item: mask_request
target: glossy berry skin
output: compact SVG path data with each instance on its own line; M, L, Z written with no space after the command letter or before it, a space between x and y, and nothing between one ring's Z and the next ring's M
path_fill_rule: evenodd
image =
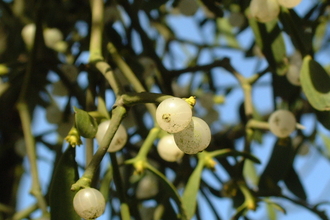
M79 216L85 219L93 219L97 218L103 214L105 209L105 200L102 194L97 189L91 188L85 188L77 192L73 200L73 205L76 212Z
M187 128L180 132L174 134L174 138L177 145L180 150L187 154L195 154L202 151L208 147L210 143L211 139L211 132L209 127L207 123L203 120L197 117L192 117L191 123L187 126Z
M114 152L118 151L123 148L127 141L128 136L125 128L123 125L119 125L118 129L115 134L112 140L108 149L108 152ZM107 120L99 124L97 134L96 132L96 136L95 136L98 143L100 145L103 138L111 122L111 120Z
M289 136L296 128L296 120L294 114L287 110L277 110L271 114L268 121L270 129L271 132L275 135L280 138L284 138Z
M159 126L164 130L170 133L176 133L181 131L187 127L191 120L192 116L192 110L190 106L187 102L180 98L174 97L165 100L161 102L157 108L156 113L156 119Z
M158 143L157 148L158 153L162 159L169 162L173 162L177 161L183 157L184 153L184 152L179 149L175 142L174 137L172 134L171 135L167 135L161 138Z

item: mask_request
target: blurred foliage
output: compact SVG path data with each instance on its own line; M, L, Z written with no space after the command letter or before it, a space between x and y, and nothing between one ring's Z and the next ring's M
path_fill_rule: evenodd
M241 0L104 0L104 10L102 39L100 43L104 60L111 67L119 92L89 59L92 24L91 0L0 0L0 220L36 219L37 210L42 209L39 201L23 210L17 210L17 201L21 200L20 188L26 183L20 181L24 173L31 174L30 167L23 164L25 157L39 164L44 159L39 155L40 149L45 149L53 155L51 179L41 185L43 195L50 209L61 213L52 213L53 219L66 213L78 220L70 204L74 193L69 192L71 186L77 179L77 167L83 172L93 156L93 138L100 120L109 117L118 106L123 106L128 110L122 122L129 134L129 140L120 152L111 155L112 166L102 167L95 172L91 184L94 188L100 188L108 203L108 219L127 218L128 214L133 219L204 219L207 211L212 219L254 219L255 213L264 216L258 219L276 219L277 212L285 212L290 216L290 208L281 205L281 201L287 200L311 212L320 219L329 219L329 208L323 200L309 199L312 186L297 168L295 161L316 152L318 157L329 159L329 137L324 134L330 130L329 103L330 80L329 75L329 38L330 2L323 0L313 1L305 0L300 3L308 6L303 12L282 7L278 18L266 23L259 23L249 12L249 1ZM204 119L212 129L212 141L206 151L195 155L186 155L178 162L167 162L160 158L156 149L157 140L162 136L156 131L150 143L149 131L153 126L152 113L146 102L160 103L154 93L183 97L196 96L197 102L193 113ZM294 131L289 138L278 139L268 131L267 120L272 111L283 108L295 113L297 122L303 124L303 118L313 118L315 124L310 133L300 130ZM260 87L267 87L272 93L269 108L260 110L254 107L262 95L251 92ZM68 144L63 141L73 127L75 140L80 143L79 132L86 148L74 147L62 152L62 148ZM27 104L33 136L27 136L19 106L22 102ZM74 160L75 151L86 150L86 163L80 164ZM271 152L266 160L255 158L261 146ZM224 210L222 202L231 200L232 211ZM146 96L144 101L134 99L134 94L141 94ZM50 219L43 209L40 219ZM236 120L228 121L227 115L237 115ZM244 98L233 95L237 91L243 91ZM33 148L26 149L27 142L32 143ZM109 46L110 41L115 46L116 52ZM258 82L264 75L269 80ZM316 165L306 159L309 167ZM233 100L238 105L231 105Z

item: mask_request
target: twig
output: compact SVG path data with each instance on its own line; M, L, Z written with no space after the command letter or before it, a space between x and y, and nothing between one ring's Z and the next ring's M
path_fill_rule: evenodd
M109 43L107 47L112 56L112 57L117 65L121 71L133 86L136 92L146 92L145 88L143 86L132 70L122 58L118 53L115 47L112 43ZM152 104L149 103L145 104L149 112L153 118L154 120L155 118L156 106L153 104Z
M32 184L31 188L30 193L36 197L38 205L44 215L48 215L47 205L46 201L42 193L41 186L39 181L39 177L37 164L36 149L36 144L32 132L31 125L31 121L30 114L26 98L29 90L29 86L31 82L31 78L32 74L35 70L35 65L38 54L40 47L42 41L43 43L42 27L41 20L37 18L36 27L36 32L34 40L33 48L31 52L30 60L28 62L27 67L19 97L16 105L21 121L27 153L30 165L30 170L32 178ZM41 6L39 4L36 6L39 12Z

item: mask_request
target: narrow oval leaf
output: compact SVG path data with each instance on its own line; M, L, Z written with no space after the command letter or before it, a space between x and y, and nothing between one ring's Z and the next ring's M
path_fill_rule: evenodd
M305 200L307 199L307 195L298 175L292 166L291 167L286 176L284 179L284 182L288 189L296 196L301 199Z
M278 181L283 180L287 175L289 171L292 166L294 155L294 150L292 146L291 138L286 138L284 139L278 139L274 145L272 153L267 165L260 177L258 185L260 191L273 193L279 190L277 185Z
M78 131L81 136L87 138L94 138L97 132L98 125L95 119L87 113L87 112L75 107L74 106L75 116L75 124Z
M329 130L330 130L330 111L321 111L315 110L315 113L317 117L318 122L320 122L324 127L325 128Z
M302 88L310 104L316 109L320 111L330 111L330 77L321 65L317 61L313 60L311 56L304 57L302 66L300 74L300 79Z
M248 19L250 25L255 35L256 43L260 48L265 56L270 66L275 70L278 75L283 75L287 72L288 68L288 63L286 60L286 48L281 29L279 27L277 20L272 21L265 23L258 23L255 19L250 16L246 16L251 18Z
M77 165L75 159L75 148L69 146L64 153L63 153L56 166L52 180L49 194L50 209L51 219L60 219L81 220L74 210L73 205L73 200L75 192L71 191L71 185L75 183L78 179L78 170Z
M183 194L182 199L183 206L186 210L188 219L191 219L195 213L197 201L197 194L199 189L201 176L202 171L204 166L205 160L201 159L200 159L195 169L189 178L185 190Z
M170 182L168 180L163 174L151 165L148 163L146 163L146 168L156 175L162 180L161 182L166 190L166 194L167 193L171 194L168 196L171 196L177 204L180 210L180 215L181 213L180 219L183 220L187 220L190 218L187 218L186 211L183 205L180 197L174 185Z

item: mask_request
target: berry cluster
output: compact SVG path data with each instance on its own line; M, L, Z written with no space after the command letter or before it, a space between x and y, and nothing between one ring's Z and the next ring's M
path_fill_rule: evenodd
M158 146L158 151L160 155L164 160L171 161L176 161L183 156L183 152L187 154L195 154L202 151L207 148L210 143L211 139L211 132L209 127L205 121L197 117L192 116L192 108L190 104L182 98L173 97L165 100L158 105L156 112L156 118L157 122L162 129L170 134L160 139ZM178 151L179 148L182 152Z

